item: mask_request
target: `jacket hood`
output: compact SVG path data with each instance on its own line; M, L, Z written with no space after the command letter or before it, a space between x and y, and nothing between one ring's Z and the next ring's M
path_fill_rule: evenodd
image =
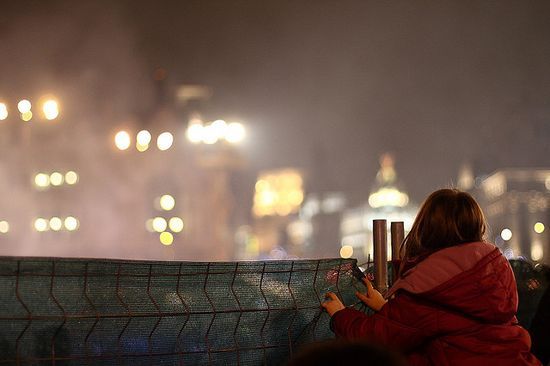
M483 242L475 242L458 245L440 250L432 254L407 271L395 282L386 295L388 298L400 291L405 291L446 310L457 312L465 316L475 318L485 323L500 324L515 321L515 314L517 310L518 299L514 276L509 263L496 246Z

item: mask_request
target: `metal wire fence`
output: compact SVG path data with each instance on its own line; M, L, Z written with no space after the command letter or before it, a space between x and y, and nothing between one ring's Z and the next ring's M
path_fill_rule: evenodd
M348 304L358 305L353 292L360 287L353 275L355 260L336 259L222 263L166 262L0 257L0 364L27 365L131 365L198 365L202 364L249 365L278 365L284 363L301 344L334 337L328 326L329 317L320 307L324 294L329 291L337 293Z

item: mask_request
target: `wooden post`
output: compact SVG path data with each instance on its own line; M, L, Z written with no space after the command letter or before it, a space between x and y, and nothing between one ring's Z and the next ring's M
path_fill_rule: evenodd
M381 293L385 293L388 287L387 280L387 225L386 220L373 220L373 237L374 259L375 281L375 286Z

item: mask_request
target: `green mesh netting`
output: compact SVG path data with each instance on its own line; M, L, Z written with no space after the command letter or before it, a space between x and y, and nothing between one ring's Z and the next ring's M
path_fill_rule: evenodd
M196 365L205 364L242 365L282 365L300 344L333 337L328 325L329 316L319 308L326 291L337 292L347 305L357 301L354 295L357 282L351 274L356 260L328 259L320 260L214 263L134 261L0 257L0 364L39 365L102 365L106 364L129 365Z

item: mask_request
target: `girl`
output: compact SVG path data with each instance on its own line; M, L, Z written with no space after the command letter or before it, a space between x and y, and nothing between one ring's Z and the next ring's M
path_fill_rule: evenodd
M323 306L331 317L331 326L336 335L345 338L366 338L400 350L407 358L410 365L500 365L540 365L539 361L530 353L530 340L528 332L518 325L515 315L518 301L515 279L507 260L495 246L483 240L486 228L484 216L477 202L467 193L452 189L442 189L431 194L423 204L409 233L403 243L404 254L398 279L383 297L365 278L366 294L357 293L358 298L377 313L370 316L351 308L346 308L334 293L328 293Z

